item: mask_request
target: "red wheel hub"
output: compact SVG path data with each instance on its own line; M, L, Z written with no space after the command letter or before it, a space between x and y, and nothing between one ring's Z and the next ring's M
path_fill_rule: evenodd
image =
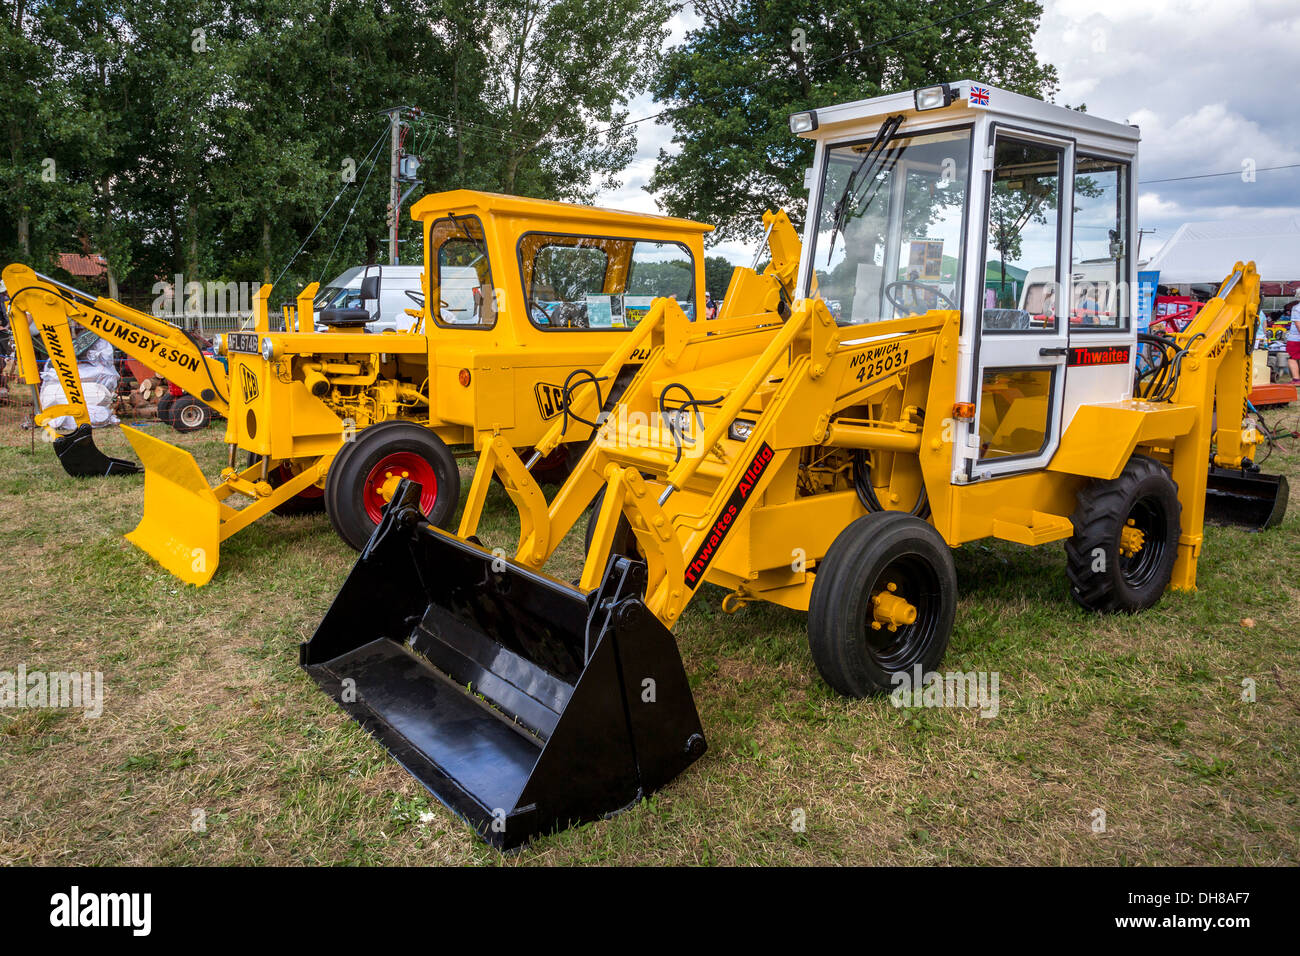
M286 465L281 463L276 470L276 486L282 485L292 479L296 474ZM324 489L312 483L294 497L305 499L312 499L321 497L324 493Z
M403 451L391 453L379 460L366 477L363 489L363 500L366 513L373 522L378 523L389 500L385 493L386 488L390 496L400 478L408 478L419 482L422 488L420 508L426 515L431 512L437 499L438 483L436 474L431 464L417 453Z

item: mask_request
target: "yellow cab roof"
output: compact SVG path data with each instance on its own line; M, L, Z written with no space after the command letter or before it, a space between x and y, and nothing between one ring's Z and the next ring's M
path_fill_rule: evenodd
M617 225L623 228L640 226L646 228L700 235L713 231L714 226L676 217L633 212L518 196L471 190L460 189L429 194L417 201L411 208L411 218L420 221L452 213L459 215L474 213L485 218L495 216L540 220L552 223L563 222L590 226Z

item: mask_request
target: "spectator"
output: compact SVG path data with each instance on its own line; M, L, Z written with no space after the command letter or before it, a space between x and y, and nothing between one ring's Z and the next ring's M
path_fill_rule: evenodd
M1285 340L1288 359L1288 364L1292 382L1300 382L1300 299L1291 305L1291 307L1287 315L1288 321Z
M711 320L715 318L718 310L718 306L710 293L706 292L705 315L706 320Z

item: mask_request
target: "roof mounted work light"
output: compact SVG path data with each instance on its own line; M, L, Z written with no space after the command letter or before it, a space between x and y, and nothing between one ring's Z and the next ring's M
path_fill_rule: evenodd
M918 111L923 111L945 107L951 104L955 98L955 92L947 83L929 87L921 88L914 91L915 106Z
M794 134L799 134L815 131L818 127L817 115L815 110L810 110L793 114L789 118L790 131Z

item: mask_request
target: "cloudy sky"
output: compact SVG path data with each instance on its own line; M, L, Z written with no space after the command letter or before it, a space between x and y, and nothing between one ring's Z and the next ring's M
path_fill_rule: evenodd
M1145 259L1184 222L1300 213L1300 168L1269 171L1266 167L1300 163L1300 37L1300 1L1290 0L1047 0L1036 44L1040 57L1057 65L1060 81L1057 103L1085 104L1091 114L1141 126L1139 225L1157 232L1145 237L1142 252ZM656 212L656 199L644 190L660 147L668 144L670 129L647 122L639 126L640 150L620 189L600 196L601 204ZM697 21L689 9L674 20L672 43L679 42ZM749 259L751 249L725 243L717 250L737 262ZM654 114L657 106L645 96L632 103L632 118ZM1254 182L1244 182L1240 170L1249 159L1257 169ZM1158 180L1225 172L1232 175L1168 182Z

